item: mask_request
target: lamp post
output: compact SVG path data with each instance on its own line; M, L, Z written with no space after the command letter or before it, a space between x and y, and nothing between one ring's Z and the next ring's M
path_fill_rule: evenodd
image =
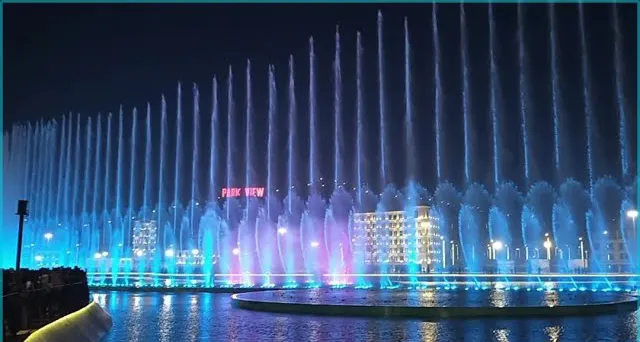
M49 232L48 232L44 234L44 238L45 238L47 242L47 246L48 244L53 237L53 234Z
M28 200L19 200L16 215L20 216L19 217L18 238L17 254L16 259L16 271L20 270L21 257L23 236L24 222L25 217L28 216ZM18 271L17 274L21 274Z
M450 241L451 247L451 264L454 265L455 265L455 248L454 241L452 240Z
M551 241L547 238L544 243L543 246L545 247L547 256L547 260L550 260L551 258L551 252L550 252L552 245Z
M626 212L627 217L632 219L634 230L636 226L636 218L637 218L639 213L638 210L634 209L632 209Z
M442 264L443 270L446 269L446 246L445 242L444 237L441 236L442 254Z
M501 250L504 247L502 242L500 241L496 241L492 242L493 257L494 261L497 257L497 252Z

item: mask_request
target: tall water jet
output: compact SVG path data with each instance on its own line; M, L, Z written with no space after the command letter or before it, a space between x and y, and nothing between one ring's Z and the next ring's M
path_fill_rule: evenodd
M309 144L309 184L313 187L317 179L316 173L317 171L317 158L316 125L317 116L316 109L317 105L316 100L316 82L315 67L316 69L315 57L314 40L312 36L309 39L309 133L310 137ZM270 67L270 77L272 74L272 67ZM271 91L271 81L269 81L269 88Z
M296 120L296 106L295 87L294 64L293 54L289 56L289 70L288 93L288 99L289 103L288 108L288 130L289 128L288 141L287 182L287 193L289 194L287 197L287 210L291 213L292 205L292 197L291 195L295 186L295 168L294 164L295 160Z
M174 176L174 193L173 204L171 211L173 214L173 229L177 232L179 222L176 213L179 201L181 179L180 174L181 167L182 147L182 89L180 81L177 87L177 110L176 133L176 148L175 153ZM185 249L182 239L182 232L181 234L178 249Z
M217 188L217 184L218 150L218 139L219 111L218 88L218 82L217 77L214 77L212 83L212 101L211 124L211 131L209 159L209 202L214 203L217 198L216 194Z
M342 85L341 62L341 53L339 28L336 26L335 41L334 72L334 153L334 189L342 185L343 180L343 168L342 151L343 147L342 126Z
M436 161L437 181L438 183L442 182L442 162L441 157L443 153L444 144L443 143L443 106L444 100L442 95L441 68L441 62L440 43L438 25L436 10L437 8L435 2L432 6L432 35L433 43L434 65L434 78L435 82L434 91L434 102L436 145Z
M627 121L627 114L628 108L623 88L625 72L623 58L623 42L619 19L618 6L613 3L612 10L614 36L614 57L615 79L616 103L618 114L619 125L618 129L620 153L621 171L622 180L630 176L630 162L628 142Z
M127 225L127 232L125 238L125 245L127 249L126 255L129 256L130 252L128 251L131 247L132 240L131 242L133 223L133 219L135 215L134 211L136 207L135 194L134 189L137 189L136 184L136 169L137 131L137 110L135 107L132 114L132 125L130 149L129 189L129 202L128 200L129 211L128 215L129 219ZM147 104L147 110L150 111L150 106ZM143 183L143 191L145 191Z
M82 201L82 222L81 220L82 227L81 242L84 246L83 250L86 250L89 245L91 230L88 220L89 200L90 178L91 171L92 151L92 119L90 116L87 121L86 128L85 153L84 175ZM84 260L86 256L83 252L82 260Z
M80 116L78 113L76 116L76 130L75 139L74 160L73 164L74 169L73 184L72 206L71 216L75 219L79 217L78 213L79 203L79 193L82 185L80 180L81 158L81 136L80 138L81 130ZM80 242L79 238L79 234L82 228L78 228L78 230L75 235L76 240L76 244ZM76 264L78 264L78 260L77 249L76 250ZM30 183L33 181L30 179ZM85 169L85 173L87 172Z
M118 141L117 152L116 189L116 215L122 215L122 186L123 178L122 180L123 164L123 160L124 136L123 132L124 128L124 124L123 111L121 106L120 108L118 118ZM117 241L120 243L124 243L124 241Z
M143 215L142 219L145 220L148 218L147 215L148 210L151 200L152 178L151 174L152 170L152 146L151 115L151 111L150 104L148 104L147 107L145 130L145 145L144 168L144 181L143 188L142 215ZM158 185L158 189L160 189L162 184L160 182Z
M407 255L408 271L411 276L410 280L413 284L418 280L412 275L419 271L417 266L419 262L417 250L417 239L416 214L415 209L417 201L416 186L415 179L417 171L415 161L416 156L415 149L415 142L413 128L413 115L412 100L411 77L411 62L410 55L411 51L409 37L408 21L405 16L404 23L404 101L405 111L404 120L405 146L405 158L407 177L407 194L405 194L405 200L404 207L406 224L405 229L405 233L408 237L407 242Z
M49 186L45 194L47 195L46 206L46 218L49 219L55 215L55 205L53 195L55 194L54 181L54 176L56 148L59 144L55 141L56 139L58 123L54 120L50 126L49 131L49 140L46 145L47 150L47 165L53 165L53 167L49 167L46 176L46 181Z
M193 148L192 156L191 179L191 183L189 217L191 232L191 237L195 236L196 221L195 212L195 207L199 206L198 201L198 191L199 181L198 177L199 155L199 145L200 117L199 100L200 94L197 86L194 82L192 91L193 93L193 133L192 150ZM195 246L186 246L190 249L195 248ZM211 257L209 256L203 255L203 257ZM193 240L189 243L193 244Z
M362 159L364 158L364 117L363 82L362 78L363 76L362 66L363 50L361 38L361 34L358 30L357 34L356 49L356 171L356 180L357 202L358 206L362 206L362 193L364 184L363 173L363 169L364 167Z
M258 265L261 265L260 254L260 249L257 232L260 230L255 226L259 223L255 218L255 202L248 195L245 200L245 214L244 219L245 223L241 227L245 227L246 233L239 232L238 242L242 249L241 255L247 255L249 258L240 258L243 263L243 272L249 271L253 271L251 261L255 256L258 260ZM252 138L253 134L252 118L253 114L252 100L251 65L251 60L247 60L245 75L246 94L245 105L245 181L244 179L245 186L251 186L253 183L253 158L252 154L253 146ZM245 254L249 250L257 252L256 254Z
M253 110L252 106L251 77L251 64L250 60L247 60L246 71L246 101L245 134L245 186L250 186L253 184L252 179L253 166L252 161L253 160L252 153L252 137L253 133L252 120ZM249 196L246 197L246 209L248 214L249 206Z
M270 203L273 195L273 175L278 172L274 171L275 163L275 147L276 127L277 98L274 66L269 64L268 77L268 130L267 153L267 192L266 190L267 198L267 217L270 223L274 220L271 211L271 207Z
M404 122L405 144L405 159L407 175L407 180L411 182L415 181L416 173L416 168L415 159L416 155L415 150L415 141L413 129L413 112L412 103L411 80L411 73L410 48L408 24L407 18L405 16L404 23L404 105L405 109Z
M591 100L591 82L589 72L589 66L588 51L586 37L586 33L583 4L579 3L578 7L579 11L579 19L581 51L581 71L583 82L583 92L584 110L586 117L587 152L587 158L588 178L590 187L592 190L594 183L594 171L593 156L594 152L593 139L593 129L594 121Z
M356 145L357 183L356 181L357 201L357 210L361 212L365 211L363 200L365 182L363 173L365 168L363 161L365 154L364 139L364 110L363 71L363 50L361 33L357 31L356 52L356 121L357 119ZM353 272L360 274L365 271L363 258L354 258ZM349 242L354 254L364 256L364 247L358 239L358 248L353 248L357 245L351 242L355 239L350 235ZM364 285L364 280L360 275L356 280L356 284ZM351 216L349 219L349 233L351 233L351 226L353 219Z
M464 166L465 184L468 186L472 181L472 170L471 172L473 158L472 154L471 143L472 138L471 133L471 124L472 126L470 110L470 81L468 61L468 49L466 17L464 6L464 4L460 4L460 12L461 54L462 84L463 82L462 97L463 120L464 136Z
M62 217L65 223L69 223L69 217L70 213L69 206L70 205L69 200L71 189L70 183L71 181L71 162L72 158L71 145L73 134L72 126L73 118L72 114L69 112L69 118L67 122L66 152L66 159L64 179L64 185L63 208ZM26 186L27 179L23 181ZM67 227L68 230L71 227Z
M157 217L158 227L163 230L167 228L164 225L164 219L163 215L165 206L164 189L165 167L167 131L167 103L163 94L161 101L161 121L160 144L159 171L158 192L158 202ZM167 248L168 246L162 245L162 248ZM157 236L161 236L160 231Z
M96 225L97 221L96 214L98 211L98 200L100 196L100 186L99 188L100 181L99 177L101 168L102 170L101 161L103 160L102 149L102 121L99 113L97 118L96 139L95 159L94 177L93 190L92 213L92 219L90 236L94 236L97 229ZM94 248L94 246L90 246L90 250Z
M110 199L111 183L111 179L110 175L112 171L111 168L111 154L112 144L111 140L112 132L112 113L108 113L107 120L106 152L105 169L105 186L103 194L103 206L102 210L104 215L103 216L102 244L101 248L110 248L112 236L110 226L110 221L108 216L109 212Z
M524 33L525 22L524 19L524 10L519 2L517 6L518 30L519 58L519 101L521 132L523 155L523 167L526 187L530 185L531 179L529 139L528 108L529 105L528 100L528 77L527 68L528 68L526 47Z
M496 44L495 27L495 22L493 14L493 7L490 3L488 6L489 20L489 38L490 70L490 107L492 127L493 161L494 188L497 189L501 181L501 167L502 167L500 155L502 153L500 126L500 115L499 111L500 91L500 84L495 53Z
M233 117L235 108L233 94L233 70L229 65L227 81L227 139L226 168L226 187L229 188L233 187L234 181L233 147L235 136L234 118ZM228 197L225 203L225 219L223 228L218 231L219 236L218 240L220 244L219 248L220 260L220 269L221 273L229 273L232 269L233 255L237 242L231 243L233 241L237 241L232 238L231 226L232 214L232 205L234 202ZM231 282L231 277L226 280Z
M383 17L381 11L378 11L377 20L377 56L378 78L378 89L379 111L379 124L380 168L380 189L383 190L388 183L387 151L386 150L386 100L384 60L383 31Z
M551 45L550 49L552 92L553 129L554 139L554 161L556 176L559 180L563 178L563 169L561 163L563 152L561 148L561 136L562 124L560 120L561 104L559 70L559 63L558 59L559 55L556 28L555 4L550 3L548 13L550 26L549 33L549 40Z
M214 76L212 82L212 110L211 115L209 163L209 188L207 208L205 216L201 222L201 226L209 227L203 234L201 229L200 233L203 237L203 253L215 253L221 257L220 236L220 232L222 228L218 212L213 213L214 209L210 209L212 206L217 209L217 196L216 196L218 176L218 155L219 151L218 144L219 107L218 90L218 78ZM214 280L212 274L214 272L212 266L213 262L213 258L205 258L203 265L205 272L210 273L206 281L207 285L214 285ZM210 221L215 217L215 227L211 227Z
M55 225L57 226L59 222L59 218L61 214L61 205L63 189L63 182L64 178L63 174L64 170L65 150L66 141L67 137L65 133L66 131L66 116L63 116L62 120L60 140L58 146L60 149L60 153L59 160L54 160L54 165L57 164L58 170L56 175L57 179L57 191L55 191L56 196L55 203L54 217ZM15 129L14 131L14 140L15 138ZM14 144L15 146L15 139Z
M226 188L232 188L234 180L233 177L234 173L233 156L233 145L235 137L234 133L233 116L234 111L233 88L233 74L232 67L229 65L227 83L227 145L226 162L227 166L226 175ZM230 206L227 206L226 217L228 223L230 220Z

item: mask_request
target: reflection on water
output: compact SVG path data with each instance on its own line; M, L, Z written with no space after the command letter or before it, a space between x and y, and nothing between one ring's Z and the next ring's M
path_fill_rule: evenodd
M509 336L509 331L505 329L498 329L494 330L494 336L496 341L499 342L508 342L510 341Z
M596 317L553 319L505 320L486 319L448 320L435 322L336 317L301 316L255 312L232 308L229 295L204 293L194 294L182 293L170 294L148 293L103 292L94 294L93 298L102 303L113 317L114 327L104 340L108 342L211 341L315 341L319 342L344 341L506 341L514 342L563 341L579 342L603 340L610 341L637 341L637 313ZM431 294L421 296L423 300L429 301ZM505 300L497 297L493 301Z

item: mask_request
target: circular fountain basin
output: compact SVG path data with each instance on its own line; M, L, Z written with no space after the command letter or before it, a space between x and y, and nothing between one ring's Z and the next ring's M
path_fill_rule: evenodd
M626 311L636 311L638 298L620 292L561 292L553 290L547 291L505 291L500 289L478 290L376 290L319 288L300 290L283 290L237 293L232 296L233 306L250 310L302 314L347 316L401 317L431 319L474 317L491 317L568 316L595 315Z

